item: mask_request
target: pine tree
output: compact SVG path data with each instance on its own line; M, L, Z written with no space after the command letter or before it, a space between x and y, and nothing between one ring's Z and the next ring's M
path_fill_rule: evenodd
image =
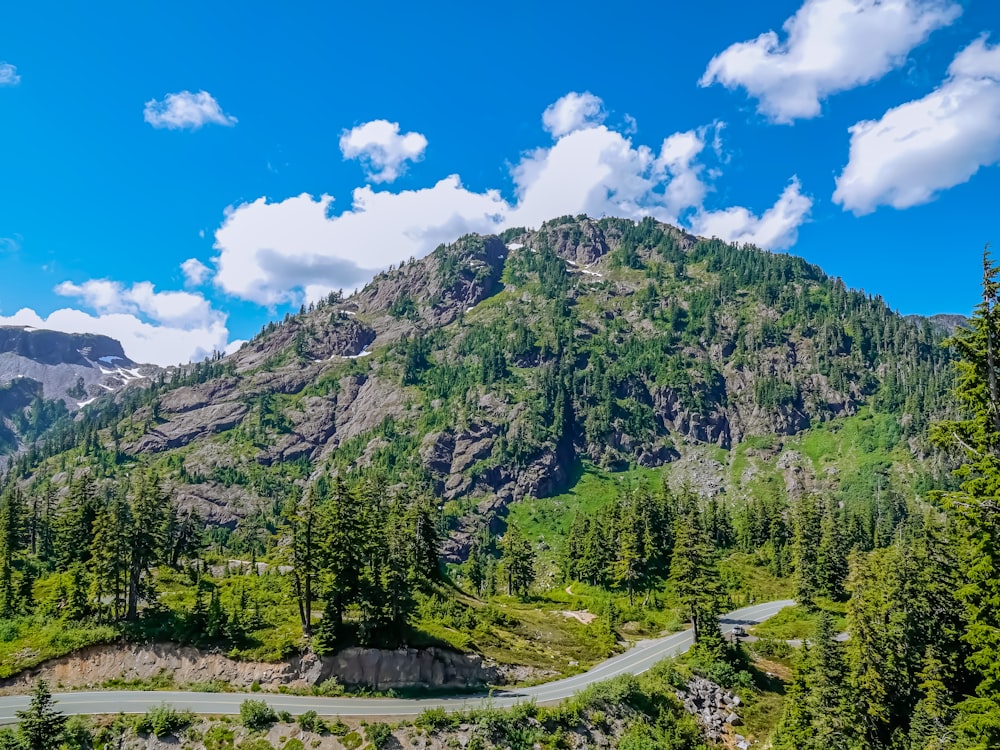
M958 593L966 605L969 620L964 638L972 651L967 663L975 671L977 698L964 702L956 726L971 747L1000 747L1000 500L1000 331L1000 269L993 264L987 249L983 256L982 299L968 325L958 329L950 340L958 355L955 395L964 413L964 419L940 421L932 427L931 437L939 445L961 453L966 461L956 473L961 480L960 490L943 494L944 504L957 521L962 540L962 585Z
M158 478L151 472L141 475L133 486L133 495L129 508L129 524L125 534L128 553L126 602L126 619L131 620L137 619L143 581L152 567L162 556L164 547L164 526L166 518L167 501L160 491Z
M311 487L306 489L298 502L288 506L284 516L284 521L291 534L290 560L293 585L303 634L308 638L312 632L312 608L318 575L321 563L318 545L319 540L317 490Z
M952 695L946 684L952 677L946 664L938 658L934 649L929 648L925 656L919 677L921 681L919 685L922 696L913 711L908 736L910 750L945 750L954 746L955 736L951 726L955 716Z
M535 571L535 556L531 544L516 525L510 525L501 542L502 556L501 560L507 584L508 595L524 596L534 581Z
M341 634L347 609L357 598L361 588L365 557L365 546L371 542L366 536L366 521L364 509L356 491L348 487L343 478L337 475L333 480L328 497L323 501L320 523L320 548L322 552L322 586L325 605L323 617L317 635L317 647L324 651L332 649Z
M848 572L847 557L849 552L844 535L844 516L833 503L827 503L820 524L820 539L816 562L818 591L825 596L834 599L842 599L845 594L844 585Z
M847 668L840 646L834 639L834 632L828 612L821 611L814 639L803 649L788 692L784 710L773 738L774 750L874 750L875 746L859 743L854 727L851 696L847 688Z
M23 531L23 509L19 493L16 489L8 488L0 497L0 618L12 617L18 605L18 590L14 579L15 559L21 547Z
M54 707L54 701L45 680L39 680L36 684L28 710L16 712L19 722L17 734L25 750L55 750L63 738L66 717Z
M795 509L794 518L793 557L795 568L796 600L804 607L811 608L815 606L815 598L819 592L820 585L819 581L818 556L821 540L820 520L817 511L815 498L808 496L799 499Z
M120 492L114 494L106 505L97 513L93 526L93 539L91 543L89 568L92 572L92 596L95 608L99 611L103 608L103 602L105 595L111 598L110 610L113 619L120 619L124 612L125 590L128 571L129 551L127 547L127 535L130 522L128 505Z
M722 610L722 589L710 542L698 524L693 510L680 514L676 522L673 555L670 568L670 578L682 609L691 623L696 644L707 641L714 645L721 640L718 617Z
M612 576L614 585L627 591L630 605L632 605L635 591L644 579L646 564L646 554L644 546L644 528L634 498L629 497L623 505L622 513L618 520L618 529L616 549L616 556L612 564Z

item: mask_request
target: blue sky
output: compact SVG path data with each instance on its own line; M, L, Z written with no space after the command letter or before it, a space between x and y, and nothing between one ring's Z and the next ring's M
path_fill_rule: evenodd
M1000 4L992 0L720 0L710 3L575 3L441 4L221 3L4 4L0 45L0 322L106 333L120 338L133 358L166 364L195 358L253 335L265 322L332 288L361 286L373 272L470 231L492 231L568 213L656 216L701 233L797 253L905 313L968 312L976 301L979 256L986 241L1000 241L1000 46Z

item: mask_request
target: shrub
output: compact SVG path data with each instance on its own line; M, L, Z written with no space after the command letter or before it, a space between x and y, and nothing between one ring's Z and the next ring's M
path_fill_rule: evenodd
M234 734L232 730L222 724L211 726L204 736L204 743L206 750L233 750L234 746Z
M340 719L338 716L334 721L330 722L326 725L326 729L333 735L339 737L344 737L350 730L349 726Z
M267 729L277 721L277 716L273 709L263 700L257 700L249 699L242 702L240 708L240 715L241 723L246 727L253 730L262 731Z
M238 750L275 750L274 746L264 738L254 738L241 742L238 747Z
M281 750L305 750L305 746L301 740L297 739L290 739L282 746Z
M338 682L336 678L332 677L313 688L313 693L320 696L335 697L345 695L344 687Z
M293 720L293 718L289 711L277 711L278 720L283 723L291 723Z
M322 732L325 728L324 722L320 719L315 711L307 711L298 717L297 722L300 728L304 731L314 732L318 733Z
M388 724L379 722L366 726L365 731L366 738L376 750L380 750L386 746L392 736L392 730Z
M137 733L145 735L152 734L159 738L176 733L195 722L195 715L189 711L179 711L165 703L151 709L145 714L136 719L135 726Z
M90 727L90 721L88 717L82 716L71 716L64 725L62 750L89 750L93 745L93 734Z
M791 652L791 648L786 641L768 637L762 637L753 645L753 649L763 656L773 658L785 658L789 656Z
M456 725L456 719L447 713L444 708L436 707L426 709L417 717L414 723L417 727L430 731L435 731Z
M361 735L355 731L351 731L343 737L341 741L345 749L346 750L358 750L363 741Z

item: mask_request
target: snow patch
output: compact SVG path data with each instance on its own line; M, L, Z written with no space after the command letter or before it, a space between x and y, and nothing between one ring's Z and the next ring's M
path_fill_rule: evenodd
M82 401L78 403L78 408L82 408L87 406L95 401L96 401L96 397L92 397L92 398Z
M372 352L367 350L367 347L359 353L355 355L334 355L329 359L357 359L369 356Z
M585 269L581 269L582 273L588 275L603 278L603 275L600 273L592 271Z
M124 361L123 358L116 355L112 355L108 356L103 356L98 358L98 361L103 362L109 365L113 364L114 360L120 360Z
M524 247L523 243L518 243L514 242L516 243L510 243L505 246L510 250L516 250L520 249Z

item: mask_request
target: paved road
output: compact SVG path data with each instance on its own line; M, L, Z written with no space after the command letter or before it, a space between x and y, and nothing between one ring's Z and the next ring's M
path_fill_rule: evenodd
M685 631L663 638L639 642L629 650L596 666L588 672L533 687L494 691L490 703L497 707L509 707L520 701L533 700L539 703L554 703L572 696L591 684L624 674L642 674L660 660L687 651L692 643L691 631ZM67 714L91 714L142 713L162 703L204 714L238 714L240 704L252 694L149 691L96 691L55 694L59 710ZM252 697L266 701L276 710L299 714L312 710L324 716L363 717L386 717L413 716L428 708L435 707L456 710L479 707L488 696L484 694L416 699L360 698L343 697L332 698L256 693ZM795 602L785 600L751 606L724 615L720 620L723 632L729 632L737 624L750 625L763 621ZM0 697L0 724L15 721L15 711L25 708L29 700L27 696Z

